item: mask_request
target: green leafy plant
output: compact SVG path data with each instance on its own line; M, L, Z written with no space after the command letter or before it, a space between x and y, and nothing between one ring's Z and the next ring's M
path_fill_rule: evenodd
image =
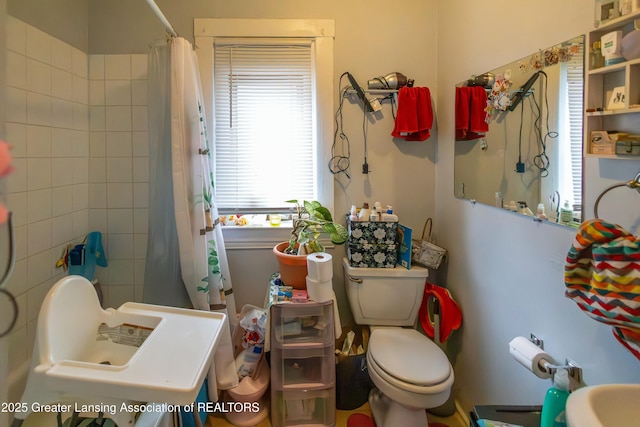
M317 201L306 201L300 202L294 199L286 202L296 204L296 216L293 221L293 227L291 237L289 241L289 246L285 249L285 253L294 254L307 254L324 251L324 248L318 239L322 233L328 234L330 239L333 244L344 244L348 238L348 232L344 226L333 221L330 211Z

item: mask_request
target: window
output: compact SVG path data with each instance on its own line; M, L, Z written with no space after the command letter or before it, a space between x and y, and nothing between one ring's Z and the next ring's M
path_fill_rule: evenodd
M216 200L220 213L277 212L291 210L287 199L316 199L332 210L333 204L333 178L327 166L330 157L333 120L333 20L199 19L194 20L196 38L196 50L199 60L206 105L211 107L205 111L214 158Z
M316 164L314 145L315 130L313 84L313 42L308 40L300 42L294 40L281 42L247 40L243 42L231 42L224 40L214 41L214 164L217 205L221 211L246 213L252 211L277 211L282 208L291 208L284 201L294 198L309 200L316 200Z

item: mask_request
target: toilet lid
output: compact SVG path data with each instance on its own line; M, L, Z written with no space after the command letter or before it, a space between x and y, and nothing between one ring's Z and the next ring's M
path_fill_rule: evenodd
M450 375L451 366L444 352L434 343L414 329L389 328L387 329L375 329L371 334L368 351L378 366L392 376L402 381L413 384L426 386L438 384L446 380Z

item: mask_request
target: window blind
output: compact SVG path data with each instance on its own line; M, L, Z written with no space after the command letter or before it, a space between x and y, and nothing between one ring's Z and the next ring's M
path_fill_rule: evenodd
M313 41L302 43L236 43L214 42L214 165L216 198L219 209L222 213L276 212L290 209L292 205L285 202L291 199L307 200L316 199L317 176L314 90Z
M580 44L580 50L574 54L571 60L567 62L566 72L568 92L568 105L570 152L571 173L573 196L573 205L582 205L582 199L583 141L583 99L584 93L583 89L584 83L584 53L583 44Z

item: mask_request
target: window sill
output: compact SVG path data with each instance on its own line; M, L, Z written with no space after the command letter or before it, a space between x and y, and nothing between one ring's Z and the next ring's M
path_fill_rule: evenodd
M278 226L271 226L269 222L264 218L256 220L254 218L249 220L248 225L221 225L221 227L225 241L226 248L230 250L239 249L271 249L278 243L289 240L292 229L292 221L284 221Z

